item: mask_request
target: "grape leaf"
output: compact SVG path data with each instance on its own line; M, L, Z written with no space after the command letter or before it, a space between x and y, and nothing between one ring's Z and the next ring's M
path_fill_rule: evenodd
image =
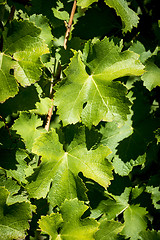
M6 201L6 203L8 206L18 202L18 203L23 202L28 202L26 201L30 202L27 200L27 196L25 196L25 195L21 193L22 194L18 194L19 189L20 191L20 187L17 183L17 182L10 178L6 178L3 174L1 177L0 175L0 186L4 186L9 192L9 195Z
M147 231L143 231L139 234L140 236L140 238L138 239L143 240L159 240L160 238L160 231L157 232L153 230L152 231L148 230Z
M146 188L146 192L147 192L151 194L151 198L154 206L156 209L160 209L160 204L156 203L159 201L160 201L160 194L159 187L157 187L147 186Z
M112 80L128 75L142 75L144 66L138 61L138 55L129 51L121 52L121 47L115 46L114 43L107 38L103 40L95 43L90 50L87 60L87 67L89 68L90 74L87 73L85 69L85 64L81 61L81 52L75 52L75 53L68 68L65 70L66 78L63 82L56 87L55 99L55 103L58 107L58 113L63 122L64 125L75 123L81 120L84 124L90 128L93 125L97 125L102 120L109 121L113 121L114 119L119 122L127 120L127 114L129 114L129 108L130 102L126 96L127 89L120 83Z
M104 158L109 155L110 151L107 147L101 146L94 150L90 150L88 151L85 145L85 140L83 140L80 144L79 139L85 139L85 134L84 128L80 128L77 138L75 137L68 148L68 151L65 152L61 143L59 142L58 137L54 130L50 132L46 133L42 133L40 137L36 139L35 143L33 147L33 152L41 156L42 156L41 163L39 167L35 172L35 178L33 174L33 181L29 184L27 188L29 193L31 197L37 198L46 197L46 195L49 191L49 201L53 206L61 204L64 199L68 197L68 199L77 197L77 190L79 184L79 189L83 191L81 195L84 195L85 188L77 175L80 171L88 178L90 178L97 182L105 188L109 185L112 178L112 165ZM52 183L51 190L50 188L51 182Z
M108 122L104 125L106 126L101 126L100 133L102 134L102 138L100 142L105 146L107 146L111 149L112 153L107 157L111 160L115 154L116 152L116 147L118 146L119 142L131 135L133 131L132 122L129 114L129 118L128 119L123 126L119 127L118 128L118 124L114 121L112 122Z
M42 130L38 130L37 128L41 126L43 122L39 119L38 120L38 116L36 115L25 112L21 112L19 117L15 122L13 126L13 130L16 130L19 135L21 136L25 143L27 149L29 149L31 151L33 143L34 143L35 138L37 138Z
M88 208L84 203L77 200L77 199L74 199L70 200L65 200L60 209L60 213L51 213L51 215L47 216L42 216L40 220L39 221L39 225L42 231L50 235L53 240L56 239L71 240L69 239L76 240L94 240L94 234L98 229L98 224L95 219L85 218L81 218L84 213Z
M9 26L5 28L5 29L3 32L3 51L6 53L12 54L18 51L23 51L27 49L29 50L34 42L38 39L41 32L41 29L37 27L31 22L30 22L27 20L21 21L13 20Z
M35 23L36 26L41 29L41 32L39 36L41 39L45 40L45 43L47 43L48 47L51 48L53 39L53 35L52 35L50 26L49 25L48 19L44 16L42 14L38 15L34 14L35 15L30 16L30 21L34 23Z
M28 220L30 220L32 215L31 214L30 204L27 202L20 203L16 203L12 205L8 206L6 203L7 198L9 194L8 190L3 187L0 187L0 227L1 237L0 235L1 240L6 240L6 239L10 240L17 239L21 238L21 239L25 238L26 235L25 234L27 229L29 229L29 225Z
M10 177L11 177L17 180L20 184L23 183L27 183L26 177L31 176L29 175L33 174L33 170L32 166L28 165L27 164L26 158L28 160L30 160L28 153L27 154L26 150L22 149L17 149L15 156L17 162L16 167L15 171L13 168L13 170L11 169L7 170L7 176Z
M14 63L13 59L9 56L5 55L4 53L0 53L0 102L2 102L9 98L10 97L14 97L18 92L18 85L15 78L11 73L11 70L13 70L14 64Z
M121 213L127 208L128 208L129 204L128 203L131 190L130 188L125 188L125 190L120 196L111 194L112 193L108 193L109 198L106 200L102 200L96 209L91 210L91 217L97 218L101 216L101 215L105 213L106 218L109 220L111 220L118 216Z
M100 222L99 230L95 233L95 240L111 240L116 239L117 235L121 232L124 226L119 222L115 221L109 221L106 219L105 219Z
M145 85L147 89L151 91L154 88L158 86L160 86L160 68L156 65L153 63L148 61L146 64L146 69L145 67L146 72L144 73L142 77L141 77L144 82L144 86Z
M16 60L14 63L14 75L18 82L23 86L28 86L37 81L38 81L41 74L41 69L43 66L40 60L40 56L44 54L49 52L49 50L47 46L44 41L40 38L41 29L36 27L33 23L26 20L24 21L18 21L14 20L9 26L8 28L6 27L3 33L4 44L3 45L4 52L13 55L14 60Z
M124 26L123 27L123 32L126 33L127 31L131 31L133 27L137 27L138 21L139 23L139 18L135 12L130 8L128 6L127 1L123 0L105 0L105 2L109 7L114 8L114 9L119 17L120 16L121 19ZM78 0L77 3L77 5L83 7L81 8L85 8L92 4L93 2L97 2L99 0Z
M125 210L124 215L124 225L125 225L122 231L122 235L123 234L128 238L130 237L131 240L137 240L139 237L139 233L144 230L146 229L147 225L147 220L146 216L147 212L145 208L140 207L137 205L131 205Z
M97 0L77 0L77 5L83 7L81 8L86 8L92 4L92 3L97 2L99 1Z
M126 33L127 31L131 31L133 27L137 27L139 21L139 17L137 15L132 9L128 7L127 1L123 0L115 0L117 1L111 0L105 0L105 2L109 7L114 8L118 16L120 16L122 21L123 27L123 32Z

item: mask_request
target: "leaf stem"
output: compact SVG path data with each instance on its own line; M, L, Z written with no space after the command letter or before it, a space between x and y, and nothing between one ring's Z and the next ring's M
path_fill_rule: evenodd
M71 13L69 21L67 25L67 30L65 35L64 44L64 48L67 49L67 43L71 29L72 24L74 15L75 13L77 3L76 0L74 0L74 1Z

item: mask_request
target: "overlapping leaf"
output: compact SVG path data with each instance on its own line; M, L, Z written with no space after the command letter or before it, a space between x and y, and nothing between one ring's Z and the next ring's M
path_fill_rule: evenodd
M146 192L150 193L151 195L152 200L153 204L156 209L160 209L160 204L158 203L160 200L160 194L159 187L147 186L146 188Z
M98 240L111 240L116 239L117 235L121 232L124 226L119 222L115 221L109 221L106 219L105 219L101 221L99 229L96 233L95 235L95 239Z
M42 216L40 220L39 221L39 225L42 231L43 231L49 235L53 240L57 239L70 240L70 239L75 240L94 240L94 234L98 229L98 224L94 219L86 218L81 218L84 213L88 208L84 203L77 200L77 199L74 199L70 200L66 200L62 205L60 211L60 213L52 213L51 215L47 216Z
M0 100L3 101L10 97L15 96L18 91L17 83L15 79L23 86L28 86L35 82L39 80L41 73L41 69L43 66L40 60L40 56L44 54L49 52L47 45L40 37L41 29L35 26L33 23L26 20L24 21L19 21L15 20L7 27L6 27L3 33L3 49L4 53L1 54L0 58L1 72L0 70L1 78L1 90L3 86L3 91L0 95L1 96ZM9 54L13 56L12 58L4 54Z
M0 187L0 234L1 232L0 239L2 240L6 240L6 239L10 240L22 238L22 239L25 238L26 234L25 234L27 229L29 229L29 225L28 220L32 219L31 218L31 213L30 204L27 202L20 203L16 203L12 205L8 206L6 203L7 198L9 194L8 190L3 187Z
M11 69L15 68L14 67L14 63L13 59L9 56L5 55L4 53L0 53L0 102L4 101L10 97L14 97L18 92L18 85L15 78L11 73Z
M114 119L119 122L125 121L129 112L129 108L130 102L126 96L127 90L123 84L112 80L128 75L141 75L143 72L143 65L138 60L138 55L129 51L121 52L121 47L115 46L114 43L107 38L102 41L98 41L92 46L87 59L87 66L89 69L89 74L86 72L85 65L82 61L80 52L76 52L65 72L67 78L56 88L55 103L58 107L58 112L62 120L64 125L79 122L82 118L82 122L89 127L96 125L102 120L107 121L113 121Z
M83 197L83 199L86 198L84 194L86 190L82 181L77 174L81 171L85 177L90 178L97 182L105 188L109 185L112 178L112 167L110 163L105 159L111 151L107 147L99 146L97 149L88 151L85 145L85 141L84 128L80 128L78 136L72 141L69 147L67 152L64 151L61 143L59 142L58 137L54 130L48 133L43 133L36 141L33 147L33 152L43 157L39 168L35 171L35 175L33 175L33 180L27 188L29 193L31 197L38 198L45 197L49 191L49 200L53 206L61 204L65 198L74 198L78 196L78 190ZM81 145L79 142L79 138L83 138ZM49 188L52 183L51 189Z
M129 236L131 240L137 240L139 237L139 233L144 230L146 229L147 225L147 218L146 216L147 212L145 208L140 207L137 205L131 205L125 210L124 215L124 226L125 224L123 231L122 229L122 234L126 234L124 235L129 238Z
M144 80L144 85L145 85L147 89L151 91L154 88L158 86L160 86L160 68L152 62L150 62L148 61L146 65L146 69L145 69L146 71L142 77L143 82Z
M102 200L96 209L94 209L90 212L92 212L91 216L97 218L104 214L106 215L107 220L112 220L116 217L121 213L125 211L125 209L127 209L129 205L128 203L129 199L129 197L131 190L130 188L126 188L125 190L120 196L116 195L109 194L109 198L106 200Z
M33 143L34 143L35 138L37 138L40 134L41 131L36 129L41 126L42 126L42 122L43 123L36 115L25 112L22 112L19 117L15 122L13 126L13 130L16 130L19 135L23 138L27 149L29 149L31 151Z
M129 8L126 0L105 0L105 2L109 7L114 8L118 16L120 16L123 24L123 32L126 33L127 31L131 31L133 27L137 27L137 26L139 19L139 18L135 12L130 8ZM99 0L78 0L77 3L77 4L83 8L85 8L92 4L93 2L97 2Z
M158 231L151 230L153 231L148 230L147 231L143 231L139 234L140 236L140 238L138 239L143 240L159 240L160 238L160 231L156 232Z

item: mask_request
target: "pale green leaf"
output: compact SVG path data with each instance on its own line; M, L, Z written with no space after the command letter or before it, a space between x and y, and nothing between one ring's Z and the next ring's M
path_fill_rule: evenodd
M21 239L19 238L24 239L26 235L26 230L29 229L29 225L28 221L30 220L32 216L31 213L30 204L27 202L20 203L16 203L12 205L8 206L6 203L9 193L4 187L0 187L0 234L1 232L0 239L2 240L6 240Z
M157 203L160 201L160 194L159 187L147 186L146 188L146 192L150 193L151 194L151 198L154 206L156 209L160 209L160 204Z
M128 238L130 237L131 240L137 240L139 237L139 233L147 228L147 220L146 216L147 212L145 208L141 207L140 207L137 205L131 205L125 210L124 215L124 225L125 225L122 231L122 235L123 234Z
M139 20L139 18L135 12L130 8L129 8L126 0L105 0L105 2L109 7L114 8L117 14L121 18L123 26L123 32L126 33L127 31L131 31L133 27L137 27Z
M40 228L46 233L50 235L53 240L63 239L64 240L94 240L94 234L98 229L98 224L94 219L86 218L81 218L84 213L88 208L84 203L77 200L78 199L73 199L71 200L65 200L60 209L61 214L57 213L52 213L50 216L42 217L39 221ZM58 231L59 229L59 233L58 235Z
M0 102L4 101L10 97L14 97L18 92L18 85L16 81L14 76L11 74L11 70L13 70L14 66L14 62L12 58L11 57L4 54L5 53L0 53Z
M35 139L39 136L42 130L38 130L37 128L41 126L42 126L43 122L39 119L37 115L32 114L25 112L21 112L19 117L15 122L13 126L13 130L16 130L17 132L21 137L24 141L27 149L29 149L31 152L32 146L33 144Z
M94 2L98 2L98 0L77 0L77 5L82 7L83 8L87 8L89 6Z
M141 42L137 41L133 43L133 44L129 49L129 50L134 52L140 55L140 56L139 60L143 63L149 58L153 55L152 54L150 50L146 51L145 47L144 46Z
M40 76L42 71L41 69L43 66L40 60L40 56L46 53L48 53L48 49L46 44L39 38L37 40L36 38L30 49L26 49L25 51L21 51L14 53L14 58L16 61L14 67L14 73L15 77L19 83L23 86L28 86L34 83L40 79Z
M48 234L49 236L50 234L51 239L54 240L63 239L59 236L58 231L60 227L61 227L63 222L63 218L62 218L61 214L57 213L51 213L51 214L46 216L42 216L40 220L38 221L40 229L44 232Z
M144 87L145 85L147 89L151 91L154 88L158 86L160 86L160 68L156 65L153 63L148 61L146 64L146 69L145 67L146 72L141 76L143 77L141 77L144 82Z
M50 48L52 44L53 39L53 35L52 35L50 26L49 25L48 19L44 16L42 14L38 15L34 14L35 15L30 16L30 21L34 23L35 23L36 26L41 29L41 32L39 36L41 38L45 41L45 44L46 42L49 48Z
M135 160L131 159L131 160L126 162L121 160L117 155L115 156L113 160L113 164L115 172L122 176L126 176L132 171L133 167L144 164L146 160L146 154L141 155L143 156L137 156L139 157Z
M58 136L53 129L51 132L41 134L41 135L35 142L33 148L33 152L37 154L42 157L40 166L35 173L35 178L33 177L33 181L29 184L28 189L30 196L37 198L45 197L49 191L49 200L53 206L60 204L65 198L69 198L68 199L77 197L78 193L78 189L83 191L82 197L84 194L85 188L77 175L81 171L85 177L90 178L97 182L105 188L109 185L112 178L112 165L104 158L109 155L110 151L107 147L101 146L94 150L90 150L88 151L85 145L85 140L81 143L78 142L78 138L84 137L84 128L80 128L80 132L78 136L71 143L67 151L65 152L61 143L58 141ZM51 182L52 183L51 190L50 188Z
M123 227L122 223L115 221L109 221L106 219L105 219L100 222L99 230L95 233L95 240L112 240L116 239L117 235L121 232L124 226Z
M75 123L81 120L84 124L90 128L93 125L97 125L101 120L108 121L112 121L115 119L119 124L122 122L127 120L127 114L129 114L129 108L130 102L126 96L127 90L124 85L119 82L113 81L112 80L128 75L140 75L144 72L142 64L138 60L138 55L129 51L121 52L121 47L115 46L114 43L107 38L102 41L97 41L92 47L87 60L87 67L89 67L89 74L86 72L85 65L82 61L80 52L76 52L70 63L69 67L65 70L66 78L61 84L56 87L56 92L54 102L58 109L58 113L63 122L64 125Z

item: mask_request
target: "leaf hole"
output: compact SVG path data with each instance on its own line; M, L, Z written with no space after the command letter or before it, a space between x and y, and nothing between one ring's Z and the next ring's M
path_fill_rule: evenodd
M87 104L87 103L86 101L83 105L83 110Z
M10 69L10 75L14 75L14 69Z

